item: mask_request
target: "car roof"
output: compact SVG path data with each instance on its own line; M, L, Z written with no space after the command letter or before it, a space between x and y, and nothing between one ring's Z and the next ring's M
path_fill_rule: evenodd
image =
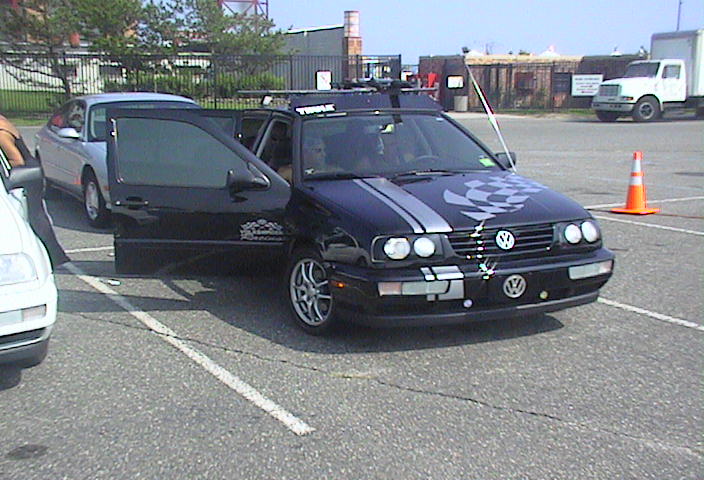
M75 98L76 99L85 101L87 105L116 102L141 101L171 101L198 104L194 101L186 97L169 94L146 92L113 92L80 96Z

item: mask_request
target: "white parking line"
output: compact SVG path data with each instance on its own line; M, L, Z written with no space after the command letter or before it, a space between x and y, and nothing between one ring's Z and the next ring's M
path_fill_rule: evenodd
M647 201L651 206L662 203L682 202L685 201L700 200L704 199L704 196L694 196L692 197L675 198L669 199L657 200L653 200ZM619 203L584 206L586 210L595 209L617 207L623 206L623 202Z
M655 319L666 322L700 331L704 331L704 326L691 321L685 320L654 312L648 310L602 298L598 298L597 302L628 311L648 316Z
M129 301L94 277L85 274L82 270L71 263L66 263L65 267L80 279L103 294L155 333L163 340L177 349L228 387L279 421L295 434L300 436L312 433L315 429L272 401L265 397L251 386L216 363L207 356L178 339L176 333L145 312L134 307Z
M65 253L70 254L86 252L90 252L105 251L113 250L115 248L112 246L107 246L105 247L95 247L83 248L68 250L67 249Z
M598 215L594 215L594 217L600 220L604 220L640 226L677 232L690 234L700 236L704 236L704 232L665 226L652 224L641 222L637 222L609 217Z

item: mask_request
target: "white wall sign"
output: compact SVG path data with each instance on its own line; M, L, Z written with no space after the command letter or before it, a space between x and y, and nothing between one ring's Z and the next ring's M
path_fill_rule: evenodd
M332 90L332 75L331 71L316 71L316 90Z
M572 77L572 96L593 96L597 94L599 86L603 81L603 74L574 74Z

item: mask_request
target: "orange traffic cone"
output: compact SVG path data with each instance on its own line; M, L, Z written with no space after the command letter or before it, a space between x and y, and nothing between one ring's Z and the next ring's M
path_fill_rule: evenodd
M614 208L610 211L614 213L634 214L639 215L651 214L659 212L660 208L647 208L646 203L646 196L645 187L643 181L643 173L641 167L642 151L635 151L633 155L633 163L626 204L625 208Z

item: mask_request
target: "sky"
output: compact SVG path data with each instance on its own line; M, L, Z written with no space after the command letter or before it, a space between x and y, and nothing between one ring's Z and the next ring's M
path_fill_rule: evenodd
M311 27L344 23L344 10L359 10L364 53L371 55L401 54L403 64L418 64L418 56L459 54L463 46L480 51L488 49L493 53L517 53L520 49L539 54L553 45L556 52L565 55L589 55L610 54L616 46L621 53L636 53L641 45L650 50L650 34L676 30L679 0L491 0L487 1L465 0L268 0L270 17L280 29ZM704 0L681 0L680 30L704 28Z

